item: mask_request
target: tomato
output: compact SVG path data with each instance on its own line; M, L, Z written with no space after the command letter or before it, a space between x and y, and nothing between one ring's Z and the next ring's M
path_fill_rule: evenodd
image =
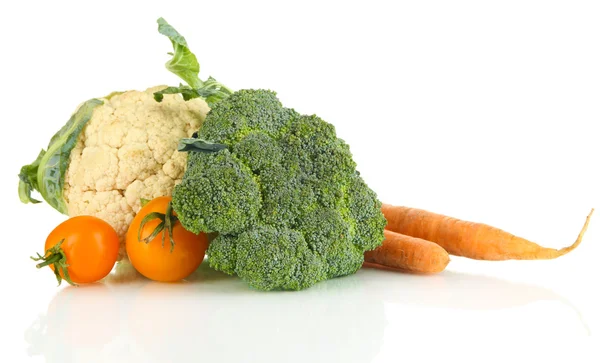
M207 236L203 233L198 234L185 230L179 221L175 220L172 226L172 235L175 246L171 246L167 229L163 230L147 243L138 239L138 235L142 221L148 214L156 212L164 215L171 200L171 197L158 197L147 203L138 213L130 225L126 237L126 248L128 257L135 269L149 279L162 282L172 282L184 279L197 269L203 260L208 246ZM155 229L162 221L158 219L154 219L147 222L141 230L141 239L149 237ZM163 247L163 233L165 238Z
M45 244L46 255L40 264L44 265L51 261L55 261L59 264L68 265L67 271L72 283L89 283L99 281L110 273L117 260L119 248L119 238L112 226L103 220L93 216L75 216L61 223L48 235ZM62 268L59 268L60 277L65 280L65 275ZM57 265L50 263L50 268L54 271ZM65 261L58 261L63 253Z

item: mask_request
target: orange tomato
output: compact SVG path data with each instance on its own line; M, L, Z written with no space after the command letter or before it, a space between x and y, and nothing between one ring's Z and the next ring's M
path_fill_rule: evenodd
M147 243L138 239L138 235L142 221L148 214L155 212L165 214L171 197L158 197L147 203L138 213L130 225L126 237L126 249L129 260L139 273L152 280L163 282L172 282L182 280L196 270L203 261L208 244L207 236L203 233L195 234L184 229L178 220L174 222L172 228L172 236L175 244L172 249L167 229L165 229ZM141 230L141 239L148 238L161 222L159 219L154 219L147 222ZM165 234L163 247L163 233Z
M98 281L109 274L117 260L119 248L119 238L112 226L103 220L93 216L75 216L58 225L48 236L45 243L45 251L53 249L62 241L60 248L65 254L68 275L73 283L89 283ZM59 269L60 277L65 278L63 271ZM49 264L51 270L55 269L54 264ZM53 258L47 254L45 259Z

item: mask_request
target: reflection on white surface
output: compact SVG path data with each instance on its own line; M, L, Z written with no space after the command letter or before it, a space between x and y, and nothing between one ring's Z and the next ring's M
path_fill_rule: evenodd
M368 283L374 287L380 285L378 290L383 292L382 298L387 301L415 305L455 309L482 310L502 309L521 306L543 300L550 301L557 301L569 306L582 318L580 312L569 300L549 289L533 285L512 282L488 276L459 273L451 271L445 271L441 274L436 276L427 276L425 282L421 276L415 276L407 274L384 274ZM384 289L385 285L392 283L402 287L395 289Z
M539 286L521 283L516 283L488 276L444 271L441 275L428 276L426 281L419 277L407 274L382 274L375 279L370 279L369 284L376 291L381 293L381 298L388 302L425 307L464 310L495 310L519 307L542 301L558 302L566 306L574 312L587 335L591 335L590 330L578 308L566 298L549 289ZM390 289L391 284L398 286L398 288Z
M553 300L572 306L568 301L549 290L534 286L516 284L493 278L448 272L430 277L394 273L366 268L353 276L327 281L302 292L259 292L251 290L241 280L210 270L205 263L187 282L169 284L152 282L123 267L103 283L61 289L49 304L46 314L39 317L25 333L30 355L43 355L48 363L89 362L107 361L116 362L182 362L199 360L225 362L372 362L382 348L387 322L385 303L391 303L428 309L437 308L488 310L516 307L543 300Z
M312 357L329 362L369 362L378 352L382 341L385 325L384 305L382 300L367 293L359 280L345 279L333 280L299 293L291 292L262 293L250 290L239 280L211 270L204 264L188 282L172 284L158 283L140 279L123 283L110 282L77 288L69 287L60 290L50 305L46 316L30 328L26 335L30 345L30 354L43 354L48 362L72 362L119 361L160 362L184 362L196 357L210 358L220 362L308 362Z

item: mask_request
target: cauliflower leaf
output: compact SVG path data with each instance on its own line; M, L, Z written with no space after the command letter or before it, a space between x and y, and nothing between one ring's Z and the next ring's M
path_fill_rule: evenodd
M63 127L51 138L47 150L42 150L34 162L21 168L19 175L19 198L24 203L41 203L30 196L33 190L38 191L47 203L63 214L69 213L63 197L64 177L70 162L70 153L77 143L84 126L89 122L96 107L103 104L103 100L91 99L82 104Z

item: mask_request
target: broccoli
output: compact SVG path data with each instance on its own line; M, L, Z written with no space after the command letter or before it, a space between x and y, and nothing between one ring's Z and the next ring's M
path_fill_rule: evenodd
M381 202L360 176L348 145L336 135L335 126L314 115L304 115L283 106L273 91L261 89L245 89L233 92L213 80L188 82L191 73L187 72L184 78L191 86L169 87L155 96L159 102L163 93L182 93L186 98L203 97L212 107L195 138L181 140L179 150L188 152L187 165L182 181L172 189L172 206L184 228L195 233L213 233L217 236L211 241L207 252L209 265L214 269L238 276L254 288L262 290L301 290L321 281L354 273L362 266L365 251L381 246L386 221L381 211ZM171 38L175 51L174 59L191 55L184 38L160 18L159 31ZM172 67L177 75L181 67Z
M259 224L237 235L220 235L211 243L212 249L211 254L212 258L211 267L230 274L236 273L251 286L263 290L282 289L297 290L308 287L327 278L327 265L323 258L313 252L306 242L302 233L292 229Z

